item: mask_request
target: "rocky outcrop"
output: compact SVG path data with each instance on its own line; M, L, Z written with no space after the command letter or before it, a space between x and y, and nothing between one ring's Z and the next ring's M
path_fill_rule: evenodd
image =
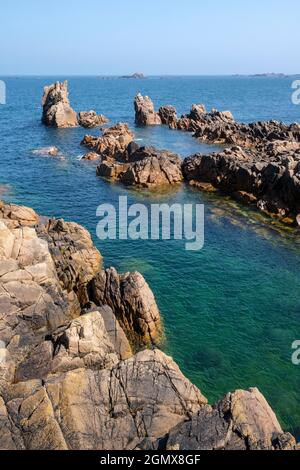
M104 115L100 114L99 115L93 110L80 112L78 115L71 107L68 96L68 85L67 80L63 82L57 82L44 88L44 92L42 100L42 106L43 110L42 117L42 121L45 125L58 128L65 128L74 127L79 125L86 128L92 128L100 126L108 122L108 120Z
M151 99L147 96L143 96L139 93L135 98L134 102L135 114L135 121L136 125L140 126L153 125L158 125L162 124L159 114L155 112L153 103Z
M183 179L181 168L182 161L179 156L167 151L159 151L152 147L141 147L130 145L123 154L118 155L117 159L113 158L103 159L97 169L97 174L101 176L119 181L126 185L148 188L160 188L180 183Z
M227 148L223 152L206 155L197 154L186 159L183 164L183 174L188 181L195 182L209 183L236 198L246 200L252 204L256 204L259 209L267 213L284 219L288 217L295 218L300 211L300 144L293 142L276 141L265 146L260 146L255 150L247 150L240 147Z
M111 157L115 158L118 152L123 152L127 147L129 143L133 140L134 136L130 129L128 125L123 123L119 123L114 126L103 130L101 137L97 137L86 135L80 144L85 146L102 157Z
M177 112L175 107L170 105L166 105L159 108L159 112L158 112L161 119L161 123L168 126L173 129L176 129L177 125Z
M159 124L166 124L171 128L193 132L195 137L202 141L214 144L231 145L237 145L249 148L255 148L256 146L279 140L281 141L300 142L300 124L294 123L289 125L273 120L265 122L255 122L247 124L236 122L230 111L220 111L213 109L208 113L203 104L193 104L189 113L177 119L176 109L172 106L162 106L159 110L159 119L156 123L154 107L150 98L138 95L135 102L136 122L138 125ZM150 122L154 119L155 122Z
M108 119L103 115L101 114L99 115L93 110L85 112L80 112L78 115L78 121L80 126L87 128L92 128L100 126L107 123Z
M64 128L73 127L78 125L78 121L76 112L71 108L70 103L68 97L68 88L67 81L62 83L58 82L44 88L44 94L42 100L43 113L42 116L42 121L45 125L60 128Z
M130 338L132 343L139 346L143 345L159 343L162 335L162 328L160 314L153 294L143 276L138 272L119 274L113 267L100 272L94 277L90 284L90 297L93 302L98 305L108 304L113 310L117 319Z
M240 391L229 394L213 407L209 406L205 397L181 372L172 359L157 349L141 351L133 355L126 333L131 341L134 336L140 342L155 342L161 327L159 314L153 294L143 277L138 273L118 274L113 268L101 271L101 257L93 245L88 232L77 224L40 217L30 208L0 204L0 339L2 346L0 360L0 449L57 450L77 449L114 450L165 448L170 449L293 449L297 445L290 434L283 433L274 414L258 390Z
M227 394L222 400L212 407L207 405L202 407L189 421L180 423L167 434L165 441L165 449L170 450L274 450L291 450L295 448L296 443L294 438L288 433L283 433L276 417L263 396L255 387L246 391L240 390ZM160 440L155 446L160 446Z

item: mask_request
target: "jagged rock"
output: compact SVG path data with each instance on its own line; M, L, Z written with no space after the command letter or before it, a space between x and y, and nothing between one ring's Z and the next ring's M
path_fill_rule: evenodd
M80 145L84 145L95 152L102 156L110 157L115 158L116 154L125 150L128 145L133 139L134 135L130 130L128 124L119 123L114 126L103 130L102 136L98 137L90 136L86 135L82 141Z
M99 115L93 110L85 112L80 112L78 116L78 122L80 126L87 128L92 128L100 126L108 122L108 120L105 116L101 114Z
M90 297L93 302L98 305L108 304L114 312L115 316L134 344L148 344L160 342L162 334L162 328L160 314L153 294L143 276L138 272L118 274L115 268L110 268L100 272L93 278L90 284Z
M58 82L44 88L44 94L42 100L43 113L42 117L42 121L45 125L54 127L61 128L73 127L78 125L77 115L75 111L71 108L70 103L68 97L68 86L67 81L62 83Z
M178 120L176 125L177 129L193 132L195 137L210 143L219 144L240 145L246 147L255 147L262 144L266 145L268 142L279 141L293 141L300 142L300 126L296 124L287 125L283 123L275 121L261 122L256 122L248 124L239 123L235 121L231 112L227 111L221 112L213 108L210 113L206 111L204 105L193 105L189 114L183 116Z
M155 112L153 103L148 96L143 96L139 93L135 98L134 102L135 114L135 121L136 125L142 126L151 125L158 125L162 123L159 114Z
M162 124L168 125L170 128L175 129L177 126L177 112L175 107L170 105L166 105L159 108L159 115L161 119Z
M127 150L118 156L119 160L111 159L104 159L97 168L97 175L118 180L127 185L131 185L150 188L158 188L170 185L174 185L180 183L183 179L181 168L182 161L178 155L165 151L159 151L152 147L136 147L136 149Z
M165 446L167 450L175 449L179 451L186 450L270 450L279 449L286 450L295 448L296 444L295 439L288 433L284 434L274 413L261 393L255 387L246 391L240 390L227 394L225 398L212 407L208 406L202 407L189 421L180 423L168 434Z
M222 152L205 155L197 154L184 160L182 168L184 176L188 181L197 181L205 183L210 183L215 187L240 199L242 195L251 195L244 198L252 203L257 201L257 207L267 213L282 218L289 216L295 217L300 212L300 145L293 143L275 142L264 146L259 146L254 150L247 150L237 147L226 149Z

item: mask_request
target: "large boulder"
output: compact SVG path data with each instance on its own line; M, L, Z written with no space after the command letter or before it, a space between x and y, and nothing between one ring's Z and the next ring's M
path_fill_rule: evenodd
M44 92L42 100L43 113L42 116L42 121L45 125L60 128L64 128L73 127L78 125L78 121L76 112L71 108L70 103L68 97L68 86L67 81L61 83L57 82L51 85L44 88Z
M98 305L109 305L112 309L118 321L126 332L132 343L138 345L158 343L162 337L162 326L160 314L153 294L143 276L138 272L118 274L115 268L109 268L104 271L100 271L93 279L90 284L90 297L93 302Z
M139 93L135 98L134 102L135 114L135 121L136 125L140 126L153 125L159 125L162 123L159 114L155 112L153 103L151 99L147 96L143 96Z

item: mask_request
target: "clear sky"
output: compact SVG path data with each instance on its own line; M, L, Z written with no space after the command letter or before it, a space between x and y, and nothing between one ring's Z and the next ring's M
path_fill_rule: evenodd
M146 74L217 74L273 72L300 73L300 0L107 0L48 0L1 0L0 55L0 74L66 75L75 74L119 75L140 71Z

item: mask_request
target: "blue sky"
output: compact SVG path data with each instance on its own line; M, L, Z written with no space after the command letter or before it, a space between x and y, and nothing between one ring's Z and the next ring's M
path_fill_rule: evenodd
M248 2L240 0L112 0L87 0L83 1L57 0L46 1L36 0L11 0L1 4L0 53L0 74L7 74L69 74L114 74L118 75L141 71L147 74L216 74L278 72L300 73L299 55L300 43L300 0L253 0Z

